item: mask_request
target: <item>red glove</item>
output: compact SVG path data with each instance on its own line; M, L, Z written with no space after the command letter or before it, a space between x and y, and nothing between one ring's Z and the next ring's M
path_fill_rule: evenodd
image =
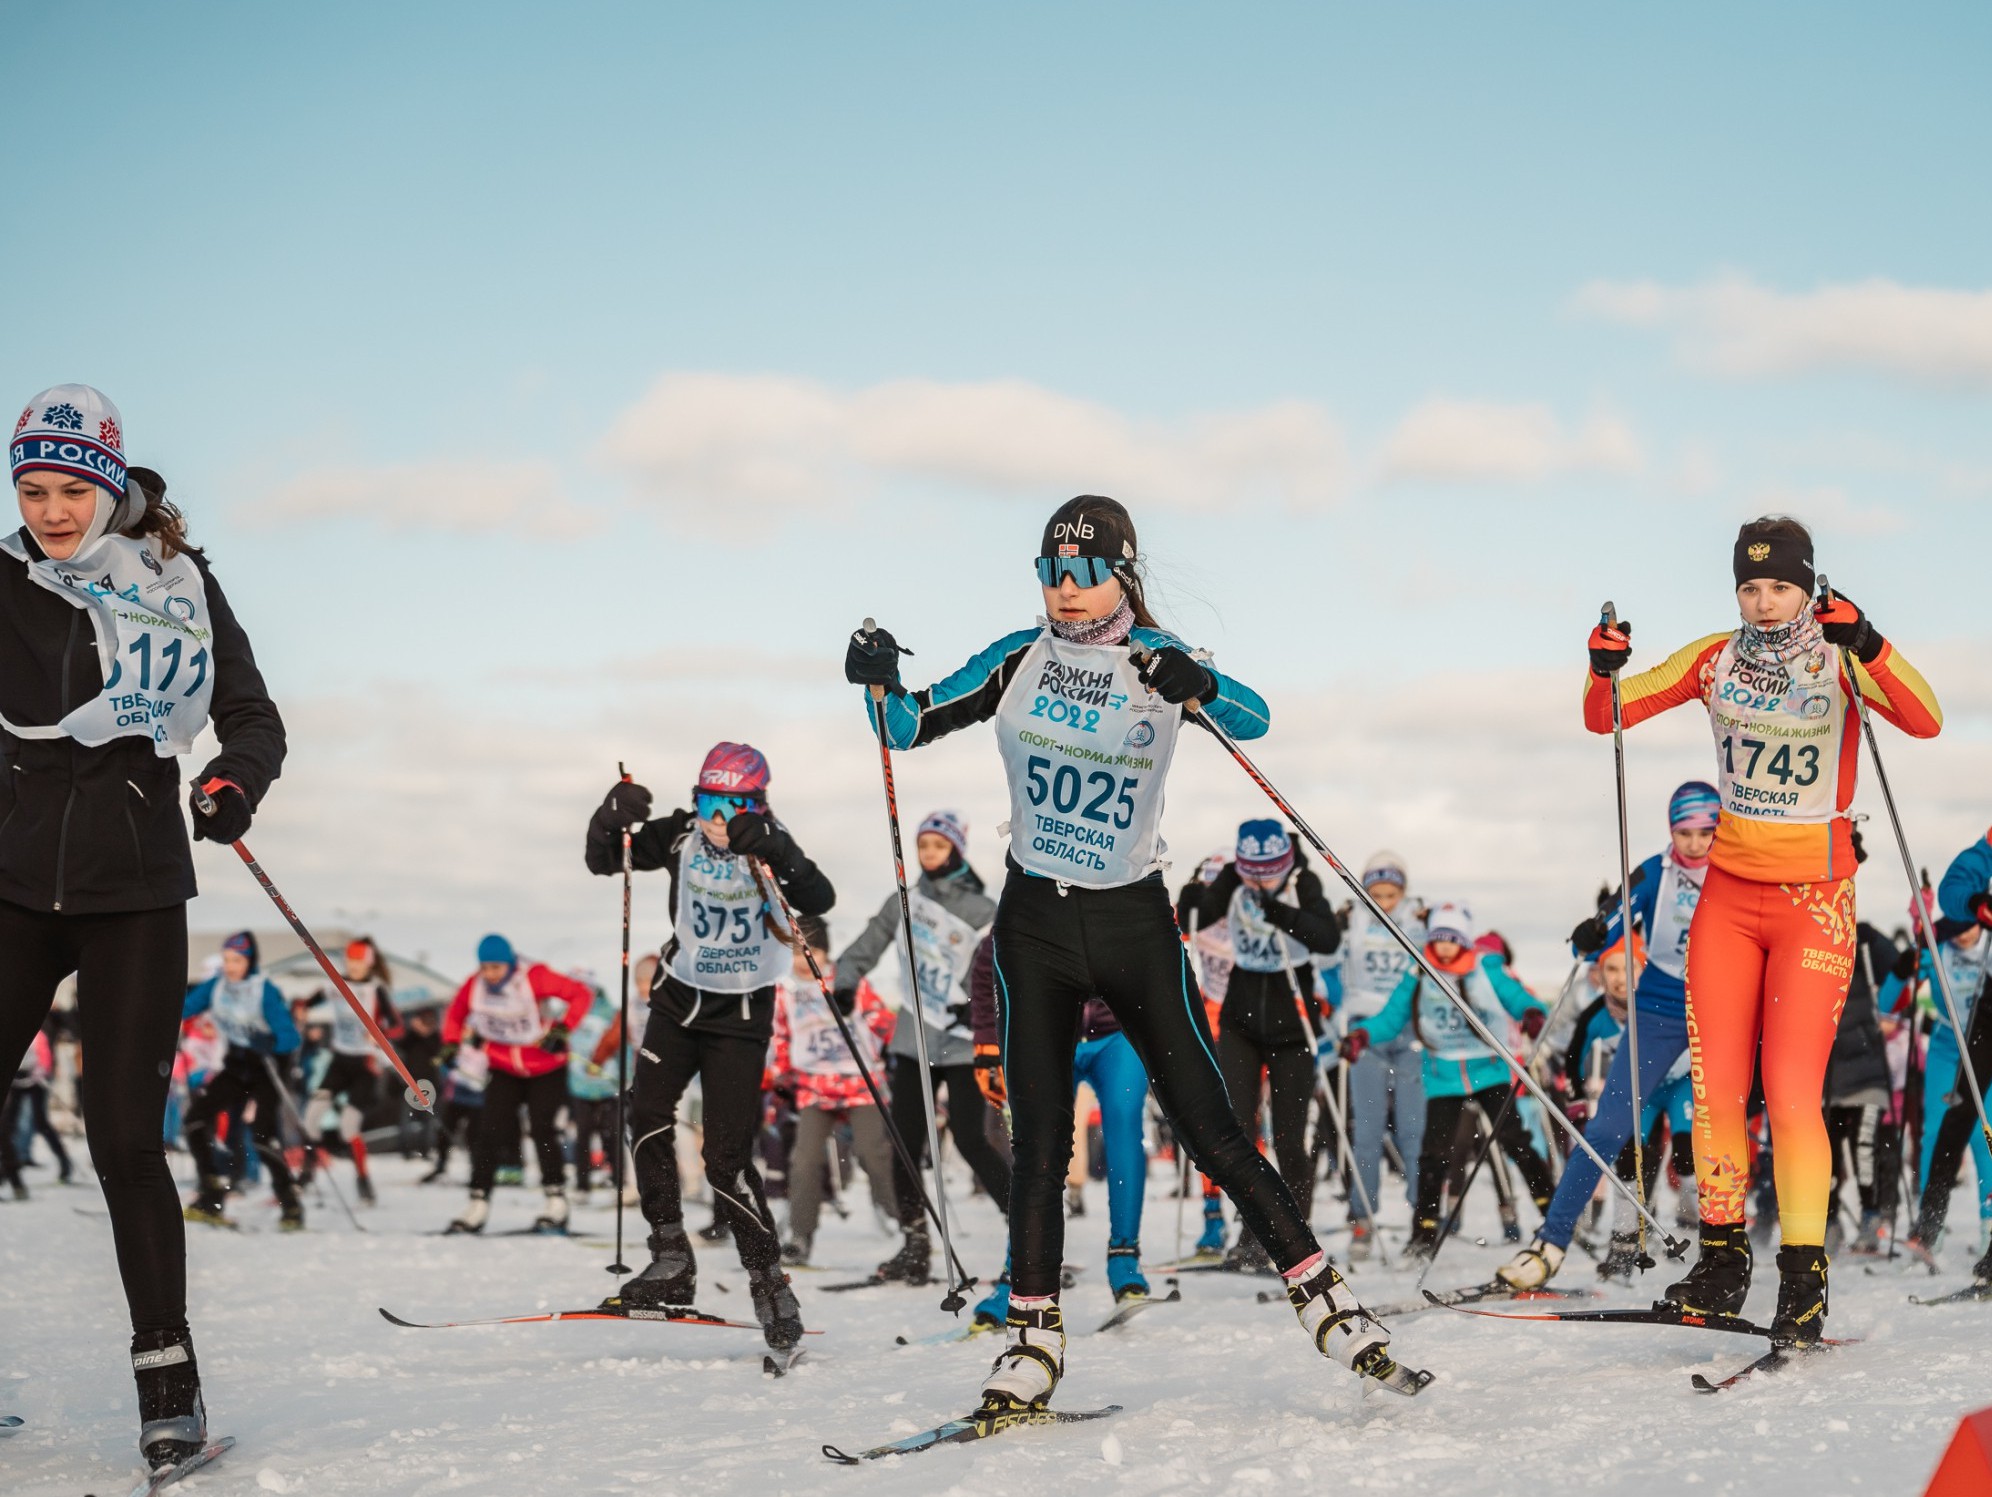
M1531 1041L1539 1039L1546 1026L1547 1015L1541 1010L1528 1010L1519 1021L1523 1034Z
M1992 896L1984 892L1971 895L1968 905L1972 915L1981 926L1992 928Z
M1595 675L1608 676L1619 671L1629 660L1631 622L1622 620L1609 627L1601 623L1593 628L1588 641L1591 669Z
M1352 1028L1341 1042L1340 1052L1343 1059L1352 1063L1358 1061L1370 1045L1369 1035L1364 1029Z
M1581 1126L1589 1119L1591 1112L1591 1103L1586 1099L1579 1098L1572 1100L1565 1105L1564 1111L1572 1123Z
M1865 665L1879 656L1884 641L1858 606L1845 596L1835 596L1830 604L1814 605L1815 616L1823 626L1823 633L1829 643L1848 650Z

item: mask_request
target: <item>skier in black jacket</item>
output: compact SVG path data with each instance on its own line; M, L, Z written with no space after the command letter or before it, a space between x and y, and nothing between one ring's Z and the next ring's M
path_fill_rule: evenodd
M85 1070L82 1101L92 1160L106 1199L131 1317L143 1455L156 1466L200 1450L207 1434L186 1313L184 1225L160 1130L178 1036L187 965L186 901L196 892L190 845L178 810L178 756L211 721L223 747L198 776L216 804L211 816L193 812L194 836L225 842L241 837L285 758L285 734L243 631L156 472L125 466L120 416L108 398L86 385L62 385L37 395L18 419L9 460L24 526L0 540L0 855L0 1060L20 1057L48 1012L59 980L75 971Z

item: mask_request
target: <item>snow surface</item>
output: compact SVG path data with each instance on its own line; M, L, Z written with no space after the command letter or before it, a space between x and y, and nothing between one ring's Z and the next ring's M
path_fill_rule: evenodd
M355 1234L329 1199L313 1207L308 1235L276 1235L273 1208L254 1196L233 1208L254 1233L190 1228L192 1314L214 1432L239 1436L237 1450L178 1490L192 1494L686 1493L993 1494L1349 1491L1439 1493L1920 1493L1962 1412L1992 1404L1991 1306L1924 1310L1904 1301L1964 1283L1971 1245L1948 1249L1944 1274L1836 1263L1831 1331L1865 1341L1777 1378L1707 1397L1690 1391L1689 1374L1728 1372L1759 1352L1756 1339L1683 1330L1495 1323L1435 1309L1392 1322L1399 1357L1439 1376L1417 1400L1371 1391L1312 1352L1285 1305L1255 1302L1268 1281L1221 1274L1183 1275L1183 1303L1155 1308L1105 1337L1105 1191L1089 1186L1086 1215L1070 1224L1066 1259L1086 1269L1065 1300L1071 1337L1060 1407L1126 1406L1109 1422L1045 1429L843 1469L818 1454L825 1441L856 1451L926 1427L971 1406L992 1342L898 1349L893 1338L943 1329L939 1288L820 1293L890 1252L858 1190L849 1222L826 1213L816 1257L832 1271L795 1275L806 1318L825 1332L786 1380L764 1379L756 1333L608 1322L419 1332L386 1325L375 1306L422 1320L586 1307L608 1290L607 1251L560 1240L432 1237L462 1201L460 1185L415 1187L416 1165L380 1158L381 1202ZM29 1422L0 1448L0 1489L13 1497L124 1493L137 1478L135 1402L125 1358L126 1318L98 1193L91 1188L38 1189L30 1203L0 1205L0 1310L6 1337L0 1408ZM963 1258L985 1276L1001 1262L1001 1222L984 1200L959 1201ZM706 1306L751 1319L739 1266L724 1247L701 1251ZM1177 1217L1166 1164L1156 1167L1143 1239L1151 1262L1173 1255ZM1439 1287L1483 1279L1506 1253L1462 1241L1448 1247L1430 1282ZM1355 1279L1371 1304L1411 1297L1415 1275L1367 1267ZM527 1224L539 1192L500 1191L493 1228ZM609 1232L613 1214L599 1205L576 1213L580 1230ZM1612 1302L1644 1303L1670 1275L1664 1270ZM1590 1263L1574 1254L1562 1283L1592 1283ZM1774 1288L1764 1272L1751 1308L1767 1319ZM1324 1187L1317 1222L1341 1220Z

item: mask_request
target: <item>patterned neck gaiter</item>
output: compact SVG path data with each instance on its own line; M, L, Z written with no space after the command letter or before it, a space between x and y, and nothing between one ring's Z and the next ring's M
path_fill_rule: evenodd
M1739 653L1760 664L1788 666L1790 662L1810 654L1822 653L1824 649L1823 628L1808 605L1796 619L1781 625L1761 627L1746 622L1741 625L1737 638Z
M1129 600L1124 594L1117 608L1110 614L1098 619L1078 621L1047 620L1054 633L1067 642L1083 645L1116 645L1126 642L1134 625L1134 614Z

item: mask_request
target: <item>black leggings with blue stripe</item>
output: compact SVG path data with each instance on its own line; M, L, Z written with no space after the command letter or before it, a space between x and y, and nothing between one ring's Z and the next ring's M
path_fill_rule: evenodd
M1283 1269L1315 1254L1319 1247L1291 1192L1241 1127L1224 1086L1204 1008L1160 873L1121 889L1089 890L1027 875L1012 864L994 920L994 947L1013 1153L1010 1217L1013 1293L1024 1297L1057 1292L1064 1237L1063 1187L1073 1141L1074 1048L1082 1008L1095 995L1107 1002L1142 1062L1158 1101L1197 1165L1232 1199L1242 1219Z

